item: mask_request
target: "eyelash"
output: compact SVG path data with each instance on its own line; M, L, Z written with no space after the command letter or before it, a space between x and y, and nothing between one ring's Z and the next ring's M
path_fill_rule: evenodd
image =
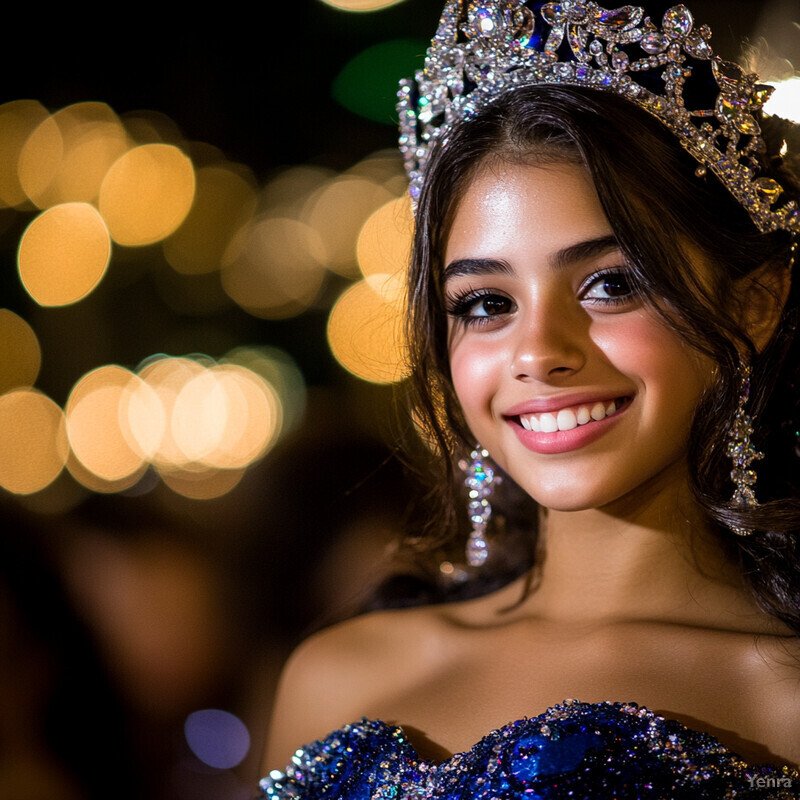
M514 305L511 299L491 289L476 289L468 288L447 299L447 313L465 326L478 325L484 325L491 321L496 315L488 314L479 316L470 314L480 301L490 298L496 298L512 306Z
M578 297L591 304L609 307L618 307L632 302L638 294L628 269L615 267L602 270L592 274L584 281L578 291ZM447 299L446 312L462 324L467 326L488 324L495 317L508 312L501 312L497 314L473 315L472 312L480 301L490 298L495 298L513 307L514 303L509 297L492 289L474 289L470 287ZM623 296L603 298L591 298L585 297L591 289L600 282L619 275L629 287L629 292Z
M587 278L581 286L577 295L588 302L608 306L620 306L632 302L639 294L630 271L623 267L615 267L598 271ZM628 288L628 293L620 297L597 298L590 298L584 297L592 287L609 278L610 277L621 277Z

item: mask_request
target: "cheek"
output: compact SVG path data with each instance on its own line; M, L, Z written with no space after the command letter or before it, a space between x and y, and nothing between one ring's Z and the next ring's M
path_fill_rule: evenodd
M453 336L450 345L450 368L454 387L464 412L468 417L481 408L487 408L493 391L502 375L503 370L507 370L507 356L503 347L485 340L478 344L473 337L468 346L464 340Z
M653 319L651 314L642 311L642 314L619 320L613 325L601 327L593 331L593 340L609 362L620 372L642 382L646 390L678 393L684 388L689 396L701 391L711 373L711 363L657 318Z

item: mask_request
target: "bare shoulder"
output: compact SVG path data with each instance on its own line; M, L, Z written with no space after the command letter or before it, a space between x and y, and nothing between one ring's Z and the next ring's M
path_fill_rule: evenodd
M435 654L439 649L433 645L440 635L441 619L435 606L375 612L345 622L319 632L301 644L286 663L280 682L268 739L265 767L271 769L284 766L298 747L321 738L345 724L358 720L390 693L401 691L422 678L432 666L425 653Z

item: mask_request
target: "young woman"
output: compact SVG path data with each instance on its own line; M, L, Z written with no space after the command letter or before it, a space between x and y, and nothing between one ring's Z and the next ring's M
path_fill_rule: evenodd
M409 285L411 346L418 392L417 419L445 465L467 461L470 586L493 587L493 574L518 574L503 586L469 599L367 614L313 636L293 656L280 689L267 763L286 764L303 741L286 773L273 772L261 785L270 798L640 798L800 797L800 593L797 294L790 275L799 230L790 126L760 115L765 93L752 76L712 55L707 28L698 28L685 7L644 11L633 6L607 11L590 2L532 3L449 2L423 72L401 90L402 142L418 202L416 239ZM454 510L447 506L430 527L453 528ZM505 480L490 497L494 464ZM485 527L494 503L499 534ZM531 558L514 545L522 530Z

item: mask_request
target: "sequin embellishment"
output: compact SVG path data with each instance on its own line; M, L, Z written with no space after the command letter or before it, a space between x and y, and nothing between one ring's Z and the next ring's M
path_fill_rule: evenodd
M419 760L401 728L366 719L344 727L324 739L298 750L285 772L274 771L260 782L263 796L269 800L479 800L529 800L594 799L723 800L727 798L800 799L800 772L784 767L748 765L709 734L690 730L677 721L665 719L633 703L585 703L566 701L535 718L519 720L489 734L469 750L439 764Z

